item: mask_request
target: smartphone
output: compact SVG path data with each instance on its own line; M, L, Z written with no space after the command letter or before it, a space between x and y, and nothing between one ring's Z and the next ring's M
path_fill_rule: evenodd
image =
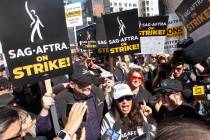
M69 103L68 105L67 103L66 112L66 116L68 119L69 113L70 112L73 105L73 103ZM83 121L85 122L87 118L87 109L83 117Z

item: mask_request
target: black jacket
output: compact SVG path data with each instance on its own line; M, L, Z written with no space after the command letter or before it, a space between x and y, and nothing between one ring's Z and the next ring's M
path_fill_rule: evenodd
M168 111L165 107L161 106L161 108L159 112L158 113L156 120L158 120L160 122L167 119L174 118L190 118L194 119L203 120L200 115L196 112L195 108L189 104L184 102L183 104L179 106L175 109L171 111Z
M55 98L56 102L56 106L58 117L59 122L62 128L65 124L67 120L66 114L67 104L71 103L75 103L76 101L76 100L73 95L74 94L72 90L70 89L65 89L59 93L58 94ZM102 90L94 85L92 85L92 87L91 91L94 97L95 104L99 121L101 122L105 112L104 113L105 108L104 103L104 94Z

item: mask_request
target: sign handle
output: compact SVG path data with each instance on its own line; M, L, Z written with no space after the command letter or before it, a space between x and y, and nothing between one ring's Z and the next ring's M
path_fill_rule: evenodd
M114 72L113 59L113 57L111 55L109 58L110 71L112 74Z
M57 135L60 131L60 127L58 121L57 113L55 105L51 106L50 110L53 122L54 130ZM52 80L48 79L46 80L45 81L46 92L48 92L45 94L49 94L47 95L52 96L53 93L52 88L51 81Z

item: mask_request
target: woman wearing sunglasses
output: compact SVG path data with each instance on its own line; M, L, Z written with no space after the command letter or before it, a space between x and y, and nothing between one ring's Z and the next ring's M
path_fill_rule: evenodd
M101 129L102 140L110 132L112 132L112 136L110 137L114 137L113 136L119 140L133 140L140 137L146 137L146 132L150 133L152 129L152 125L146 122L146 126L150 126L148 127L143 127L144 125L143 126L144 121L143 116L145 117L146 115L151 116L151 110L152 109L145 105L138 106L140 105L135 103L133 94L131 90L127 84L118 84L114 86L114 91L112 96L113 100L112 105L110 110L105 116L102 122ZM141 111L144 115L142 116Z
M132 91L134 95L135 99L137 103L142 103L144 99L147 102L145 103L150 103L151 99L152 99L152 95L151 94L144 86L144 77L142 73L139 70L133 69L128 73L128 84Z

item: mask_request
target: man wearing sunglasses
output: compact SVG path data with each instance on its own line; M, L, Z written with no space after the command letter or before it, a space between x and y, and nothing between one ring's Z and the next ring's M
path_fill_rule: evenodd
M158 103L161 103L162 107L161 105L159 112L158 110L157 116L159 120L163 120L172 117L178 117L182 118L185 117L189 118L200 119L194 108L194 107L187 103L185 101L183 98L182 93L183 95L183 88L182 83L178 80L168 79L166 79L161 82L160 87L159 87L153 90L159 95Z

